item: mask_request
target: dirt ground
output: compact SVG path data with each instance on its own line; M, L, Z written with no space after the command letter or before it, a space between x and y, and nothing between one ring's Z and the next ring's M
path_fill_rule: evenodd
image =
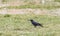
M0 14L30 14L43 15L49 15L56 16L60 16L60 8L58 9L46 10L48 9L29 9L31 8L27 9L29 8L25 9L9 9L5 8L0 10Z

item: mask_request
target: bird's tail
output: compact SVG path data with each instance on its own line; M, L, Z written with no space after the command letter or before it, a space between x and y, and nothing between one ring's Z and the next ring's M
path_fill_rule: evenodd
M43 27L43 25L39 24L39 26Z
M41 27L43 27L42 24Z

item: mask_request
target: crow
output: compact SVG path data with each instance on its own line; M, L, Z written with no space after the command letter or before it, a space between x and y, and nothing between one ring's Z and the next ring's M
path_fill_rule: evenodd
M39 23L34 21L34 20L31 19L31 21L30 19L31 23L35 26L33 27L39 26L43 27L43 25Z

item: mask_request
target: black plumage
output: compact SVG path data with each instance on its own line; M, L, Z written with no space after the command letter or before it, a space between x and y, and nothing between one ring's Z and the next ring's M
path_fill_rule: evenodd
M43 27L42 24L39 23L34 21L34 20L31 19L31 21L30 19L31 23L35 26L33 27L39 26Z

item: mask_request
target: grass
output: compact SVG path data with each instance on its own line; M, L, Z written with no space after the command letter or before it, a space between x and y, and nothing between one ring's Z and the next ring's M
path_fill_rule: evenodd
M50 9L48 10L52 9L55 9L60 8L60 5L56 5L56 6L52 4L50 6L49 4L43 5L37 5L33 4L29 4L27 5L26 5L14 6L2 7L0 7L0 9L6 8L11 9L23 9L27 8L36 9Z
M53 0L56 2L60 2L60 0Z
M35 1L33 0L32 2L31 0L20 0L20 1L23 1L24 3L26 3L25 5L20 5L20 6L8 6L8 7L6 7L6 8L9 8L9 9L24 9L24 8L32 8L33 9L39 8L39 9L56 9L56 8L60 8L60 5L58 5L52 2L46 2L44 5L40 3L40 4L35 4ZM2 0L2 2L13 2L14 0ZM5 8L5 7L0 7L0 9L2 9ZM59 0L54 0L54 1L59 1ZM28 4L27 2L29 2ZM16 1L16 0L15 0ZM19 0L18 0L19 1Z
M41 15L32 15L34 14L30 15L32 14L26 15L28 14L24 15L12 15L6 14L8 15L0 15L0 36L60 36L60 17L59 16L55 16ZM43 27L38 27L34 28L34 27L31 23L31 22L27 20L32 19L33 19L38 22L41 23L43 23L41 24L45 27L41 28ZM6 16L6 17L5 18L5 16ZM9 17L8 18L8 16L9 16Z
M28 8L37 9L35 8L42 9L53 9L60 8L60 6L50 5L22 5L20 6L9 6L6 8L13 9L21 9Z
M41 4L41 3L40 4L35 4L35 2L34 1L32 2L27 0L22 0L25 1L26 4L25 5L20 5L20 6L8 6L8 7L0 7L0 9L3 9L3 8L8 8L8 9L25 9L25 8L32 8L32 9L36 9L37 7L38 9L56 9L56 8L60 8L60 5L58 5L52 2L48 2L44 4ZM8 2L8 0L2 0L2 2L6 2L7 1ZM27 2L29 2L28 4ZM57 1L57 0L54 0ZM12 1L12 0L10 2ZM59 0L58 0L59 1ZM3 3L4 4L4 3Z

